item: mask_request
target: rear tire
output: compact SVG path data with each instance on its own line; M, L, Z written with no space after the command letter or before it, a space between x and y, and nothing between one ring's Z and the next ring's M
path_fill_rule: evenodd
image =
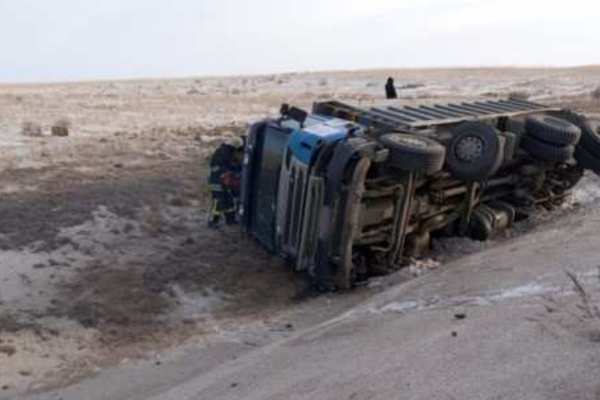
M546 115L542 115L540 116L531 116L527 118L526 125L526 132L539 141L560 147L566 146L575 145L579 142L581 135L581 129L569 122L558 118Z
M448 146L447 162L447 166L452 175L458 179L467 182L472 182L483 181L495 174L501 165L504 157L501 142L497 132L493 127L479 122L465 122L456 127L453 131L454 135Z
M589 152L583 146L578 146L575 151L575 158L578 164L581 168L591 170L600 175L600 158L596 157Z
M573 159L575 150L574 146L565 146L559 147L537 139L535 137L526 134L522 138L521 143L521 147L533 157L544 161L565 163Z
M584 148L589 153L595 157L600 159L600 121L596 120L588 120L585 116L566 110L558 113L558 116L570 122L580 128L582 132L581 138L578 146Z
M380 141L390 151L388 162L392 167L411 172L422 172L426 174L433 174L440 171L443 167L446 155L446 150L443 145L432 139L416 135L393 133L381 136Z
M587 120L582 130L583 134L580 142L580 146L582 147L594 156L600 158L600 121L596 120Z

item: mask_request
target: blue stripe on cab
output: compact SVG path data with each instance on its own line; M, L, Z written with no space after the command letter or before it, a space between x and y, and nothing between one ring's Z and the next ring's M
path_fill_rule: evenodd
M354 126L347 121L336 119L332 119L322 123L318 123L307 127L302 130L296 130L293 132L288 145L296 159L308 166L312 163L322 144L327 143L332 143L347 138L349 127Z

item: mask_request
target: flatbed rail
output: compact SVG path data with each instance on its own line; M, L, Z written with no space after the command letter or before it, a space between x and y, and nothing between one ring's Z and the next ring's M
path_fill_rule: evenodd
M477 120L507 117L513 117L534 112L545 112L558 110L557 108L522 100L483 100L479 101L457 103L399 107L391 106L373 107L368 109L364 109L341 102L333 101L315 103L313 109L314 113L351 120L368 127L388 129L406 129L410 130Z

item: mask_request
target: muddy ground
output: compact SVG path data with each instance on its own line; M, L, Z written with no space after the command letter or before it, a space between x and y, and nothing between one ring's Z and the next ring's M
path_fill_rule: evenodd
M198 164L178 163L157 168L123 168L117 175L94 178L75 173L58 172L50 178L44 170L44 180L36 191L5 195L1 207L4 223L0 229L3 250L0 299L0 339L6 347L0 367L5 386L16 382L42 384L66 374L69 379L89 373L92 365L116 362L121 358L141 356L145 351L176 343L194 334L212 333L213 323L204 323L206 318L224 319L240 316L251 319L254 313L286 307L292 301L297 283L279 261L271 258L235 229L216 231L205 229L204 196L198 183ZM28 180L37 172L29 170Z
M306 282L235 229L208 230L206 211L208 196L205 185L207 154L224 138L244 131L247 121L274 114L282 101L308 106L313 100L334 97L368 104L380 100L383 78L393 73L401 84L419 84L401 91L401 103L441 101L474 95L491 98L523 91L539 101L575 107L589 113L600 113L600 102L589 95L600 82L600 68L560 70L522 70L504 69L461 71L427 70L354 72L159 81L97 82L76 84L0 86L0 141L2 146L0 192L0 399L71 384L113 365L156 357L159 352L191 341L209 345L220 337L234 337L249 346L258 346L274 337L320 321L398 282L444 266L444 262L493 247L504 238L483 245L462 239L436 242L432 256L391 277L379 278L350 294L310 298ZM568 205L517 227L509 236L543 229L547 221L583 212L595 204L600 196L598 179L588 175ZM50 126L59 118L68 118L72 130L67 138L49 136ZM41 136L23 135L22 124L29 121L41 126Z

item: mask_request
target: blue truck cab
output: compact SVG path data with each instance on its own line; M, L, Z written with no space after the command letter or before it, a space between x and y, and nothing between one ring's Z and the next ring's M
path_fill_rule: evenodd
M309 269L315 250L315 238L319 216L318 212L324 196L324 177L318 167L323 164L320 156L334 148L336 144L347 139L350 134L356 135L361 133L361 126L340 118L311 114L302 123L289 119L263 121L252 126L249 133L244 161L244 173L242 183L242 204L241 213L244 227L256 237L262 245L271 251L284 256L295 264L297 270Z
M590 149L581 147L578 140L588 127L585 119L576 119L571 123L559 117L576 114L534 103L508 100L416 107L385 107L366 110L335 101L315 104L311 113L283 107L281 118L263 120L252 125L248 132L243 169L240 214L243 229L273 254L281 256L296 270L305 272L326 287L349 288L368 277L398 269L408 258L421 256L430 248L432 237L439 235L459 235L484 240L507 228L537 205L557 204L581 178L584 169L600 170L600 154L590 157ZM585 152L586 158L577 157Z

